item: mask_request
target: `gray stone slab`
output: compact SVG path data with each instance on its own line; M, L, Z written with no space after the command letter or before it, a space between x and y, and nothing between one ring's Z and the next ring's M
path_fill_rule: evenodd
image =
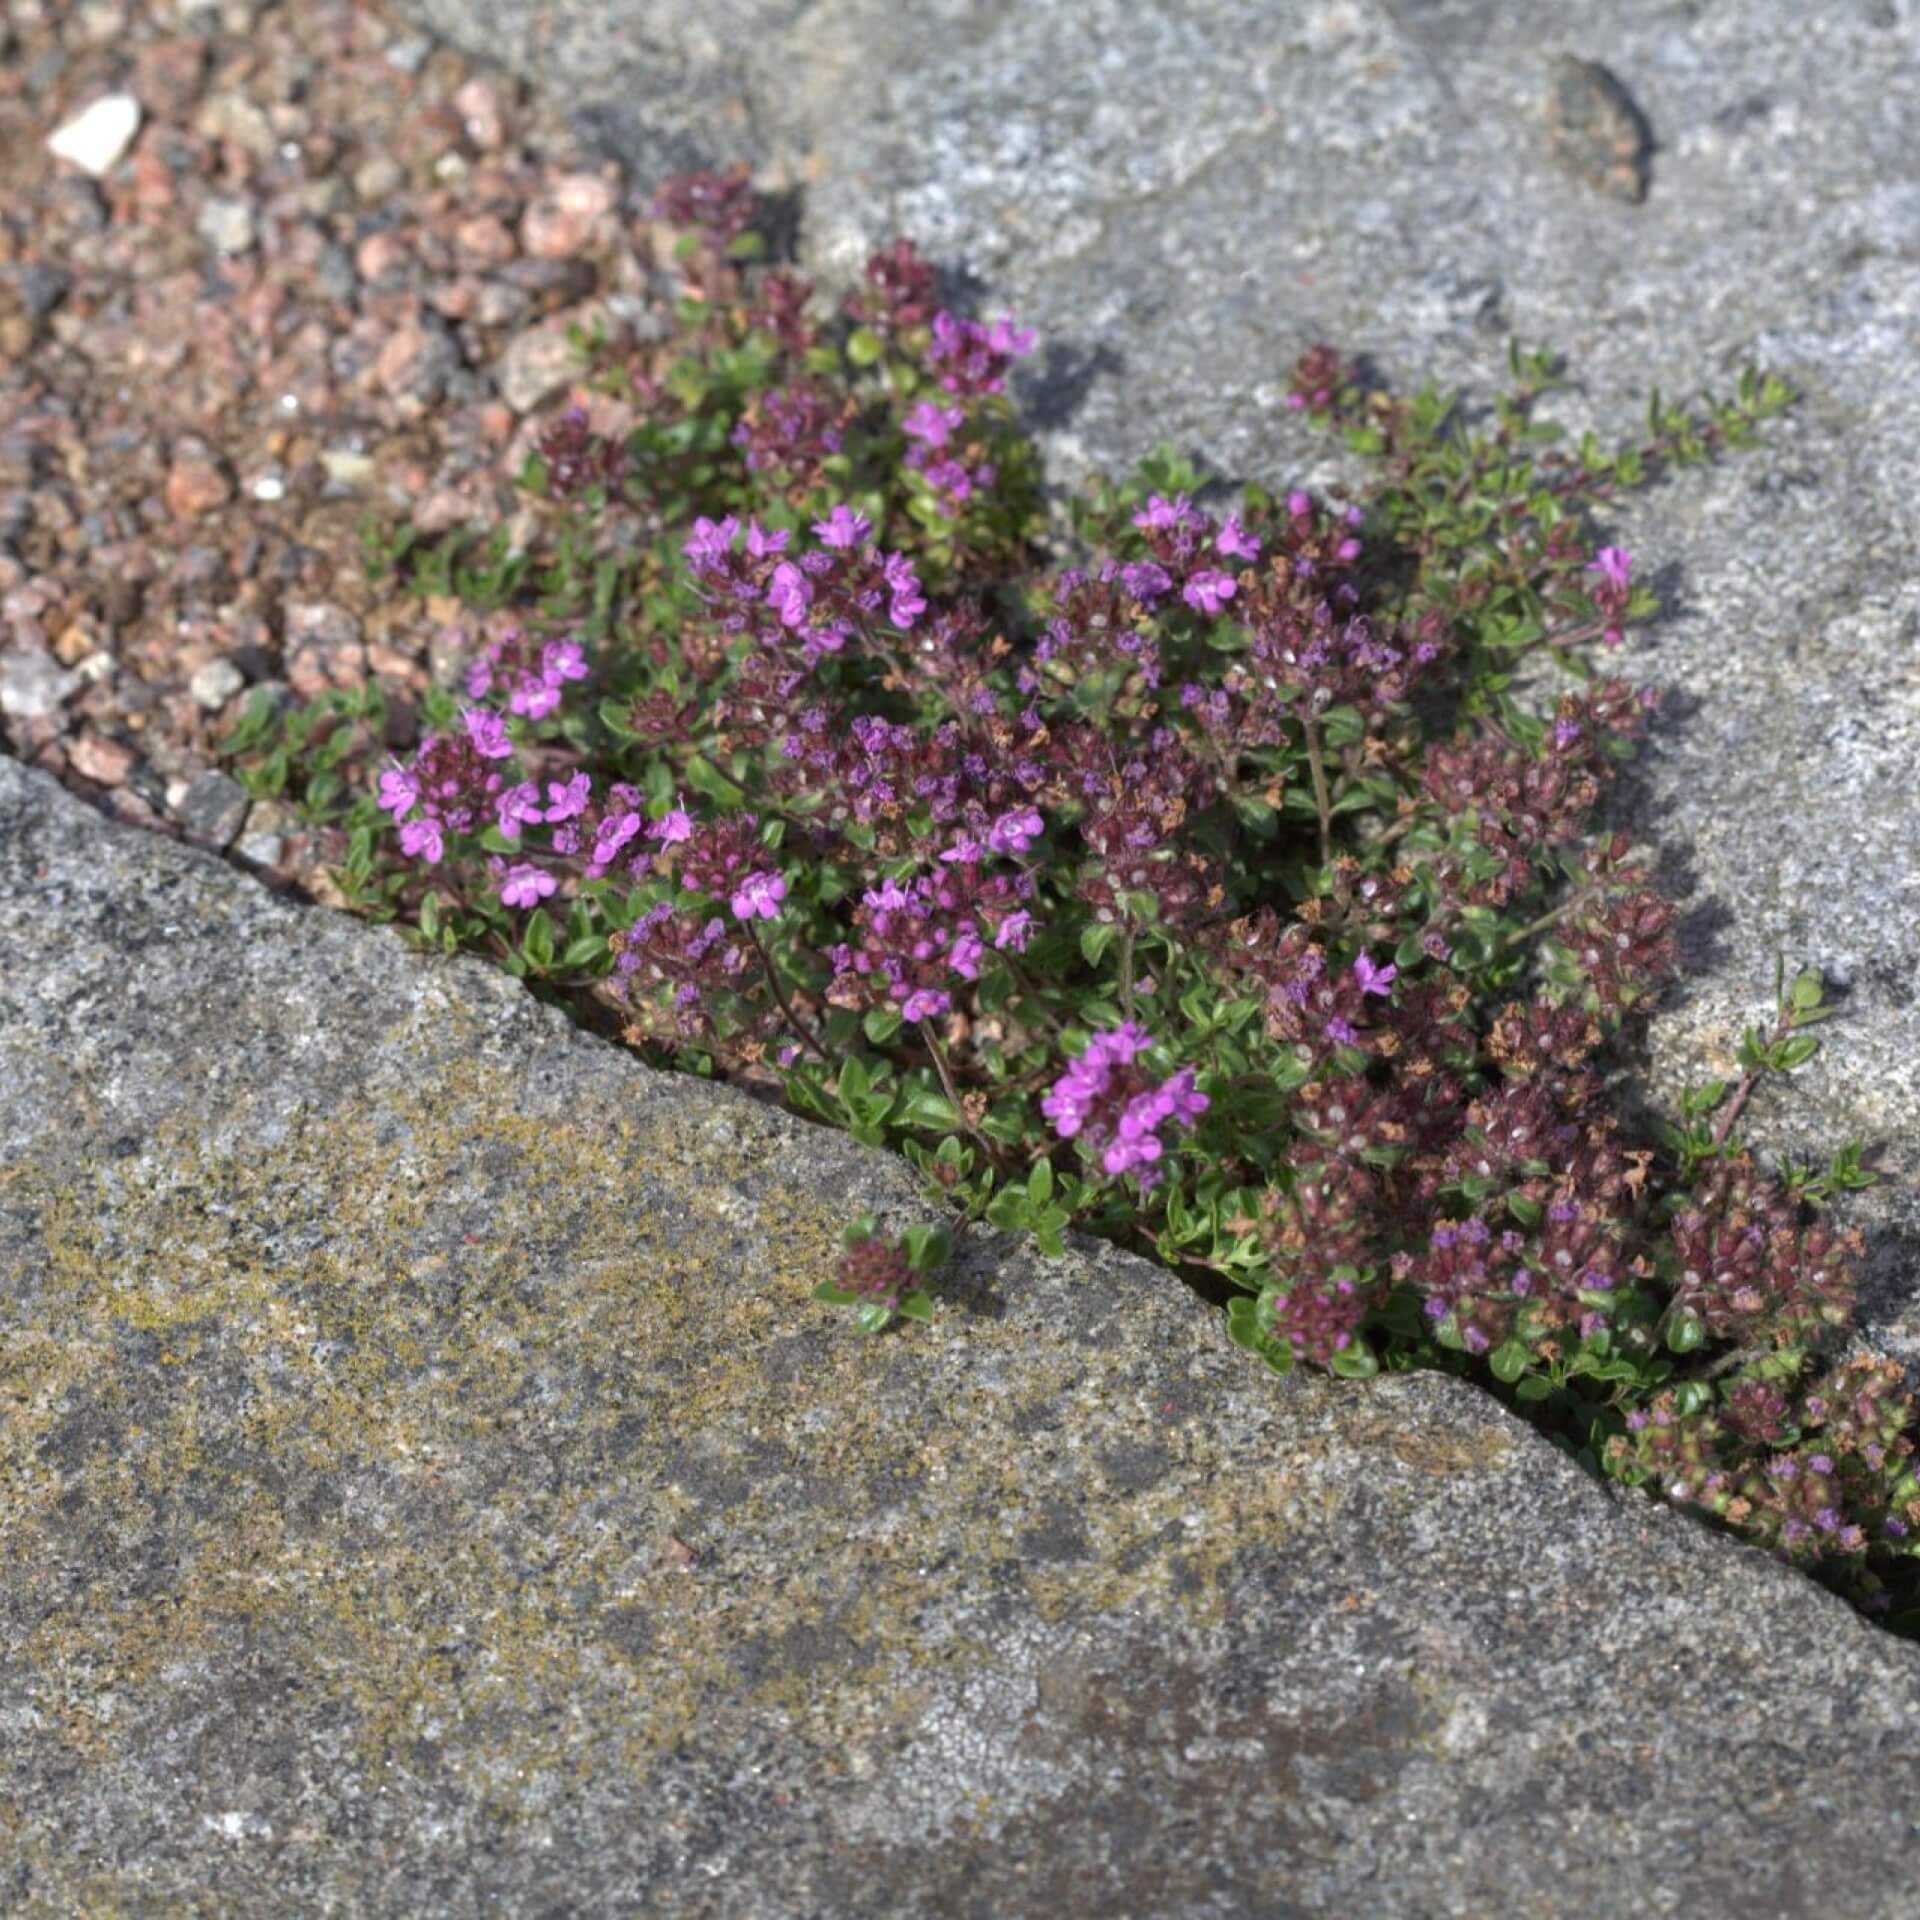
M869 1342L808 1298L845 1218L869 1204L904 1222L921 1204L901 1163L725 1090L648 1071L476 962L422 960L392 933L286 903L206 853L105 822L39 775L0 760L0 1905L8 1914L813 1917L1190 1916L1912 1916L1920 1802L1920 1649L1885 1638L1800 1576L1636 1496L1611 1494L1473 1390L1435 1376L1276 1382L1224 1342L1218 1319L1152 1266L1085 1243L1051 1264L1006 1234L970 1239L932 1326Z
M1007 304L1040 329L1044 358L1023 393L1059 477L1120 465L1165 438L1229 475L1271 482L1347 472L1284 406L1286 375L1301 348L1322 337L1366 354L1402 388L1429 377L1484 392L1502 376L1508 335L1564 351L1580 384L1557 408L1570 427L1630 433L1654 384L1671 396L1731 381L1753 359L1791 375L1807 397L1768 448L1622 505L1607 528L1663 590L1668 617L1623 655L1623 666L1676 692L1632 796L1684 901L1691 979L1656 1022L1648 1084L1656 1101L1726 1065L1742 1024L1765 1016L1778 951L1844 988L1847 1008L1795 1101L1759 1100L1751 1129L1770 1148L1820 1156L1850 1133L1874 1143L1893 1182L1874 1200L1874 1306L1887 1342L1920 1359L1920 891L1920 379L1920 144L1913 139L1917 20L1911 0L1717 7L1648 0L1340 0L1322 6L1245 0L1007 6L1000 0L731 0L404 0L415 16L583 102L583 123L648 177L695 147L706 161L753 157L769 182L803 186L806 255L829 278L854 273L869 246L908 231L972 286L988 312ZM1612 198L1555 164L1545 128L1553 55L1604 61L1649 120L1655 142L1644 204ZM661 73L688 79L663 120L649 94Z

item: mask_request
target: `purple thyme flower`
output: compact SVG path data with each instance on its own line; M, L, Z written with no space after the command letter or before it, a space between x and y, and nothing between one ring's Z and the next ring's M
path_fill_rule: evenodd
M549 642L542 651L542 675L549 685L557 687L562 681L573 681L586 678L588 671L583 650L577 642Z
M1171 590L1173 580L1166 570L1155 561L1129 563L1120 569L1119 577L1126 592L1144 605L1149 605Z
M737 920L748 921L757 917L771 922L779 916L781 902L785 897L787 889L784 877L776 873L755 872L744 876L731 896L730 905Z
M923 441L929 450L945 449L952 432L962 425L965 418L964 409L956 405L942 408L930 401L922 401L907 414L902 423L902 431L909 437Z
M1183 589L1182 598L1187 605L1210 616L1216 615L1237 590L1233 576L1218 570L1201 570L1191 576Z
M1390 964L1383 967L1377 965L1364 952L1355 959L1353 970L1363 993L1390 999L1392 984L1397 977L1397 966Z
M517 839L522 823L539 823L546 817L538 803L538 784L529 779L496 795L494 802L500 833L507 839Z
M1033 915L1025 909L1019 909L1005 916L995 933L994 944L997 951L1012 947L1016 952L1025 952L1033 924Z
M826 520L814 522L812 530L825 546L838 550L849 550L864 544L872 530L872 522L864 516L858 514L843 503L834 506Z
M683 545L682 552L696 571L711 571L723 563L738 529L736 516L728 515L717 523L705 517L696 518L694 532Z
M775 607L782 624L789 628L796 628L803 624L813 596L812 586L797 566L783 560L775 568L767 593L767 601Z
M499 890L499 896L503 904L512 907L529 907L555 892L557 883L553 875L529 864L517 864L510 869Z
M485 759L505 759L513 754L513 746L500 715L485 709L466 708L462 717L475 750Z
M911 563L903 554L887 554L883 563L883 572L890 597L889 620L896 627L908 630L927 605L917 575Z
M1587 570L1601 573L1609 585L1618 592L1625 592L1630 584L1631 555L1627 550L1615 547L1606 547L1598 550Z
M585 772L576 772L565 783L549 781L547 789L548 804L543 818L549 823L558 823L578 816L586 810L591 796L591 779ZM541 816L529 815L533 819Z
M440 822L430 819L408 821L402 826L400 836L402 851L410 857L424 857L429 864L437 864L444 855L444 842Z
M1035 840L1044 830L1044 818L1036 811L1028 807L1006 813L991 824L988 836L988 846L997 854L1022 853L1029 851Z
M1258 560L1262 550L1260 540L1245 531L1236 515L1228 514L1215 539L1215 550L1227 558L1253 562Z
M660 818L650 823L646 830L648 836L668 845L678 844L691 838L694 831L694 824L690 814L681 806L677 805Z
M380 775L378 808L393 812L396 818L412 809L419 802L419 788L412 770L401 767L396 761Z

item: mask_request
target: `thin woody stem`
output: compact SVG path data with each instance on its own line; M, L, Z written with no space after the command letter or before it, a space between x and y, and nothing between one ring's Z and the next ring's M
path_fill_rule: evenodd
M1712 1143L1713 1150L1717 1153L1722 1149L1755 1087L1767 1069L1763 1065L1750 1069L1745 1073L1716 1127ZM1792 1032L1794 1024L1790 1012L1783 1011L1777 1018L1771 1041L1776 1043Z
M770 955L760 939L754 922L750 917L744 924L759 957L771 990L785 1022L789 1028L824 1064L832 1065L832 1057L818 1036L796 1013L780 981Z
M1301 718L1318 816L1320 860L1323 867L1330 863L1331 855L1331 802L1316 719L1309 713Z

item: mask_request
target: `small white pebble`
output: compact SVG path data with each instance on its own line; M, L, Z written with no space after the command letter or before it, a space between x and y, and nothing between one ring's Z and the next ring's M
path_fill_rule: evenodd
M245 676L230 660L219 658L205 664L192 675L188 684L189 692L199 706L210 712L217 711L245 686Z
M122 93L101 97L62 124L48 139L47 148L54 157L75 164L96 178L108 175L124 156L139 130L143 112L134 96Z
M254 482L252 489L253 496L258 500L265 502L274 502L283 498L286 490L284 481L275 475L264 475Z

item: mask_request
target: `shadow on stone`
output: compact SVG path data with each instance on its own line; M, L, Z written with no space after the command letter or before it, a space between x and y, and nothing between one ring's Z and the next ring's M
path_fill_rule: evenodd
M1066 427L1083 408L1096 381L1125 374L1125 358L1104 343L1088 349L1064 341L1051 341L1044 347L1038 367L1017 377L1013 386L1023 420L1032 430L1051 431Z

